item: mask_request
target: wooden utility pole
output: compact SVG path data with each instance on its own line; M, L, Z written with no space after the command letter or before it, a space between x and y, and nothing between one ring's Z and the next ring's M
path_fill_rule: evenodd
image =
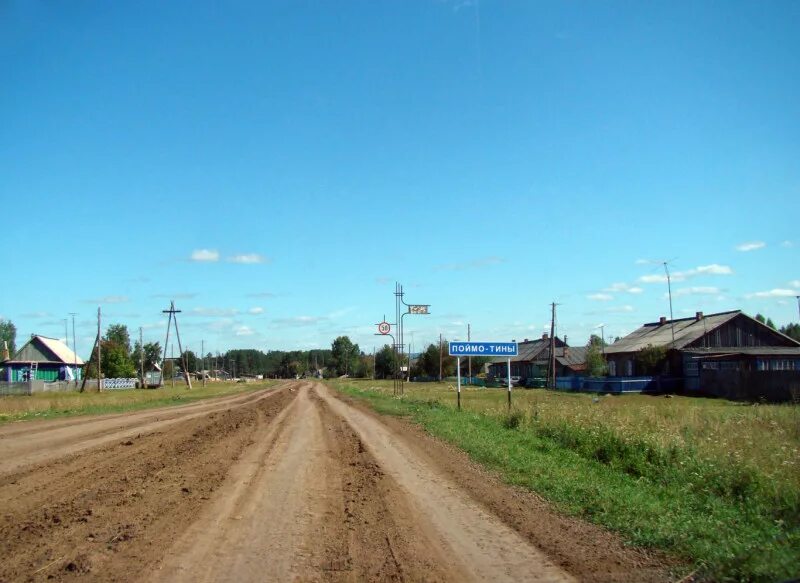
M97 353L98 357L97 361L98 377L98 392L102 391L103 387L101 361L102 363L101 354L102 337L101 334L101 307L98 307L97 324Z
M556 370L555 347L555 338L554 333L555 329L554 325L555 323L556 303L552 303L550 338L550 342L549 375L551 382L551 388L556 389Z
M205 387L206 383L206 378L204 348L204 340L201 340L201 346L202 368L201 372L202 378L202 386Z
M471 381L472 377L471 356L469 356L468 359L468 384L471 384L472 380ZM471 341L471 324L468 323L468 342Z
M141 384L141 388L146 388L144 369L144 356L143 333L143 328L139 326L140 354L140 366Z
M192 389L191 381L188 370L186 356L182 348L176 314L181 312L181 310L175 310L174 301L171 301L170 308L169 310L163 310L162 313L169 313L166 339L165 342L165 351L168 344L171 324L174 318L176 335L178 342L182 365L186 382L189 389ZM163 384L163 369L162 371L162 386ZM174 367L174 360L173 362L173 369Z
M442 343L442 335L440 332L439 339L439 381L441 382L443 378L443 366Z

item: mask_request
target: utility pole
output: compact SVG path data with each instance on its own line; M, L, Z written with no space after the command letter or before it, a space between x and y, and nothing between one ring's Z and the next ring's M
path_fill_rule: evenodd
M798 313L800 319L800 296L799 294L796 298L798 302Z
M439 337L439 382L441 382L443 378L443 366L442 343L442 335L440 332Z
M78 375L77 354L77 350L75 328L75 317L76 313L70 313L72 320L73 347L74 361L75 376L76 386L77 386Z
M140 370L141 384L141 388L146 388L144 368L144 356L143 333L143 328L139 326L140 353Z
M663 263L667 279L668 287L668 291L670 311L670 315L672 338L672 347L674 348L675 339L674 330L674 322L672 302L671 289L671 280L668 268L668 264L665 260Z
M469 356L468 359L468 375L469 379L468 384L472 384L472 377L471 356ZM468 323L468 342L471 341L471 324Z
M170 308L169 310L162 310L162 313L167 313L169 314L166 338L165 343L165 351L169 341L170 327L174 318L176 335L179 347L183 369L185 373L185 378L188 388L192 389L191 381L188 372L186 357L186 355L182 348L177 320L177 313L181 313L181 310L175 310L174 301L171 301ZM163 376L162 378L162 385L163 383ZM173 363L173 369L174 367L174 361Z
M205 359L204 344L204 340L201 340L201 346L202 368L201 372L202 376L202 386L205 387L206 383Z
M554 324L555 324L556 302L551 303L552 309L551 318L550 341L549 370L549 376L552 381L551 388L556 389L556 372L555 367L556 363L555 354L555 340L554 333L555 329Z
M97 356L98 384L98 392L101 392L103 384L102 380L102 376L101 363L102 362L101 355L102 338L101 333L101 307L98 307L97 318Z
M599 326L599 327L601 331L601 343L602 353L605 358L605 347L604 334L604 330L605 324L603 324Z
M172 376L171 385L174 390L175 382L174 357L174 345L171 345L171 360L170 358L171 364L171 378Z

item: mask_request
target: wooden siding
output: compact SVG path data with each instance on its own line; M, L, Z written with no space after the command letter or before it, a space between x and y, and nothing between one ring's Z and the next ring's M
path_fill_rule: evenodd
M694 342L686 346L686 348L729 348L760 347L790 347L797 346L791 340L750 318L741 315L709 332Z

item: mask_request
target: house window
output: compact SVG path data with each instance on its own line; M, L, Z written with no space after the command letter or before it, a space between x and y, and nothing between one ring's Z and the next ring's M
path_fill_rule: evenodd
M628 360L625 362L626 366L626 376L633 376L633 362L632 360Z
M698 363L696 362L688 362L686 365L685 370L687 375L692 376L697 376L698 372Z
M616 376L616 362L614 361L609 361L608 364L608 374L611 376Z
M739 363L737 362L722 362L720 368L721 370L726 371L738 371L739 369Z

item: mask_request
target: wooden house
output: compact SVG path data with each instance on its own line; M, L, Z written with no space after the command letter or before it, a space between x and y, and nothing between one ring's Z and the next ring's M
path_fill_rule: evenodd
M709 383L704 387L700 372L714 369L766 371L790 371L800 377L800 343L740 311L736 310L708 315L698 311L694 317L672 320L663 317L657 322L645 324L632 333L604 349L610 376L630 377L655 374L667 377L681 378L686 391L704 391L719 395L725 392L707 390ZM656 370L646 370L641 351L649 347L663 348L664 358Z
M59 380L80 380L82 367L86 364L64 343L59 340L39 335L33 335L29 341L18 350L14 356L0 363L4 371L3 380L10 382L20 382L30 380L54 381Z

